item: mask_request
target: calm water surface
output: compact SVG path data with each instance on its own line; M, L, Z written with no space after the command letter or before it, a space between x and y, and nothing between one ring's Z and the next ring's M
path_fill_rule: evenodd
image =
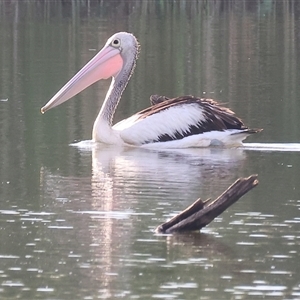
M230 299L300 299L299 259L300 229L299 197L300 153L285 143L299 143L300 104L299 100L300 56L300 3L296 1L238 1L0 1L0 225L0 299L7 299ZM290 151L241 149L195 149L171 151L150 151L139 149L121 149L100 145L88 148L69 146L75 141L90 140L93 123L109 85L108 81L96 84L67 103L42 116L39 110L62 85L102 47L108 37L116 31L132 31L141 42L142 50L135 73L126 90L115 117L116 122L149 105L149 96L156 93L171 96L190 94L214 98L229 105L250 127L265 128L263 132L248 139L246 143L279 143ZM248 176L254 173L259 175L260 184L201 232L170 236L153 234L154 228L199 198L216 197L240 176Z

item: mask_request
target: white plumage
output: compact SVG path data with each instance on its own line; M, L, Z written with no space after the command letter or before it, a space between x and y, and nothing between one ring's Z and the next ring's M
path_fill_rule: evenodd
M139 146L146 143L154 143L162 133L168 135L174 139L176 139L175 132L177 131L183 134L189 131L190 126L198 123L199 121L204 119L201 109L194 104L187 105L173 106L167 109L160 111L159 113L153 114L145 118L140 118L143 116L139 113L114 125L113 129L119 131L121 138L127 143Z

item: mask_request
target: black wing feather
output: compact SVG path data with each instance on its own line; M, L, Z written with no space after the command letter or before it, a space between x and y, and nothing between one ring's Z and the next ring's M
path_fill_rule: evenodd
M190 104L196 104L200 106L205 117L205 121L200 121L196 124L190 125L188 130L184 132L180 132L176 131L173 135L166 134L160 135L156 141L146 141L149 142L163 142L178 139L182 139L185 137L211 131L223 131L229 129L237 129L244 133L255 133L261 131L260 129L250 129L246 127L242 120L235 115L234 112L211 99L199 98L192 96L184 96L171 99L165 96L153 95L149 98L152 106L144 110L139 113L141 119L157 113L163 110L168 109L174 106Z

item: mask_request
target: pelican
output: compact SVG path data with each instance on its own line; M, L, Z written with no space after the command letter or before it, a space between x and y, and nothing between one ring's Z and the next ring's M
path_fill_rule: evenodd
M124 145L153 148L184 148L218 146L240 146L245 138L249 135L261 131L261 129L250 129L229 109L222 106L212 99L204 99L191 96L184 96L170 99L164 96L153 96L149 99L153 105L113 125L113 116L125 88L134 70L140 47L136 38L133 34L125 32L119 32L110 37L102 49L72 78L52 97L46 105L41 108L41 112L44 113L68 100L100 79L112 78L111 84L99 113L93 125L92 137L93 141L108 144Z

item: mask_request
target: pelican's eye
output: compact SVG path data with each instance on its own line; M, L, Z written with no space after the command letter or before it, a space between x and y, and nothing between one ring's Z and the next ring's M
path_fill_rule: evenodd
M120 39L116 38L117 39L114 39L111 43L112 46L116 48L120 47L121 43Z

